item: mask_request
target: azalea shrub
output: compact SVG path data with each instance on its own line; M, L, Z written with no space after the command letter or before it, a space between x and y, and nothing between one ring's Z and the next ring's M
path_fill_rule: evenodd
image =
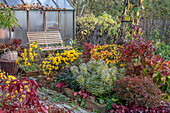
M132 113L130 112L135 113L147 113L145 112L154 113L158 112L162 113L166 113L170 112L170 108L167 106L169 106L168 102L166 105L162 105L156 106L152 108L139 105L133 104L135 105L131 104L128 104L128 107L126 107L122 105L118 105L114 103L112 105L112 109L110 109L110 113L116 113L114 112L119 113Z
M24 69L24 71L35 71L40 70L40 67L39 66L41 62L41 50L40 46L39 46L37 41L35 42L32 43L34 44L30 44L28 49L24 49L24 51L21 55L21 57L18 57L17 61L16 62L18 65L19 63L20 68Z
M79 55L82 53L80 53L74 49L70 50L64 50L64 52L55 54L53 57L51 53L46 59L45 57L45 59L40 66L41 66L42 70L45 73L43 74L50 76L48 75L54 74L58 72L58 73L65 68L66 65L73 65L74 61L75 63L77 59L78 61Z
M95 46L90 43L88 45L86 41L84 44L84 49L82 55L82 57L80 57L84 60L82 61L85 62L85 63L89 61L91 58L91 52L94 47Z
M79 84L83 90L87 90L89 92L93 95L100 96L107 94L112 90L114 83L114 82L116 79L117 69L116 67L110 68L108 66L104 61L105 60L100 59L97 61L94 60L96 59L91 59L90 61L85 64L85 63L82 64L78 67L75 66L71 67L71 71L76 79L76 80Z
M102 59L110 66L113 66L113 64L118 65L120 67L124 67L125 64L124 64L120 62L119 62L122 55L122 53L118 51L120 51L120 49L123 49L123 46L118 45L114 44L110 45L106 44L107 45L99 46L101 45L96 45L91 51L91 58L93 58L97 60Z
M144 106L151 107L159 105L162 99L161 98L161 91L157 86L157 85L153 83L153 79L152 81L149 77L138 76L134 77L128 76L124 78L122 78L120 79L115 82L115 86L114 91L116 92L116 96L123 102L126 104L130 103Z

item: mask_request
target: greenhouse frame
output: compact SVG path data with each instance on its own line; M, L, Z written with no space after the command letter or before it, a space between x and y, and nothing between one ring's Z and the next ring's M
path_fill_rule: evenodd
M68 38L74 38L74 35L76 31L75 22L75 9L73 5L67 0L0 0L0 1L3 6L4 7L0 7L2 11L5 7L11 8L11 9L15 15L18 20L18 24L22 27L16 27L13 32L13 30L9 29L9 34L8 38L10 38L10 40L15 39L22 39L22 45L26 45L28 42L27 35L26 37L27 32L37 32L42 31L49 32L59 30L61 34L62 39L64 40Z

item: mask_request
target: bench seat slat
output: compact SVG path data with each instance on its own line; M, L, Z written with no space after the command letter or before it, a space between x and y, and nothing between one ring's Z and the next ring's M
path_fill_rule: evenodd
M38 44L42 45L46 45L48 48L48 45L58 44L56 45L60 44L62 46L58 46L54 48L55 47L42 49L42 51L56 50L65 49L67 48L65 47L63 47L62 44L63 41L62 40L61 35L59 31L55 31L57 32L27 32L27 35L29 43L34 43L32 42L38 41ZM71 46L70 48L72 48Z
M68 49L65 47L59 47L55 48L48 48L42 49L42 51L46 51L55 50ZM69 47L69 49L72 49L72 47Z

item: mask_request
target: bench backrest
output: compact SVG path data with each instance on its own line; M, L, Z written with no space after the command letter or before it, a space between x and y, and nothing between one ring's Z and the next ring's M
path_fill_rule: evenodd
M38 41L38 44L42 45L46 45L46 46L54 44L58 44L62 46L62 41L63 43L60 32L58 31L54 31L56 32L27 32L27 35L29 43L34 43L32 42Z

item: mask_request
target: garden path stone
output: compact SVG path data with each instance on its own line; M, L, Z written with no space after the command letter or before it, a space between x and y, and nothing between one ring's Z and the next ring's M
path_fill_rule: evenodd
M70 98L64 95L62 95L62 94L50 89L48 89L44 87L41 88L43 89L38 89L38 93L41 100L40 102L42 102L46 105L47 105L45 102L49 103L47 104L53 106L54 105L58 108L64 108L65 110L69 110L73 112L74 113L90 113L86 111L81 108L74 105L69 105L69 102L67 102L71 99ZM37 80L37 79L33 77L29 77L29 79ZM76 110L73 108L77 108Z

